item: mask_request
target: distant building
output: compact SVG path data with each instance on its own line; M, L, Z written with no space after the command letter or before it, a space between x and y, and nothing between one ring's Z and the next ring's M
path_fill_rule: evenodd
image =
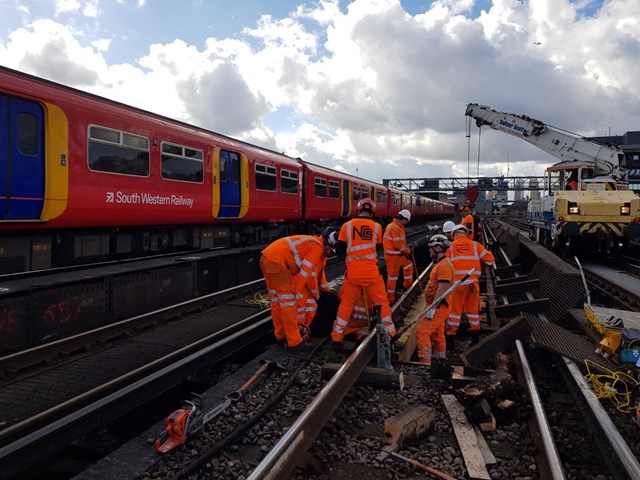
M517 202L522 200L523 199L524 185L524 180L522 179L516 179L515 182L514 201Z
M532 177L529 182L529 186L531 189L529 192L529 198L532 199L536 199L540 198L540 191L536 189L539 187L539 183L538 179L533 179Z

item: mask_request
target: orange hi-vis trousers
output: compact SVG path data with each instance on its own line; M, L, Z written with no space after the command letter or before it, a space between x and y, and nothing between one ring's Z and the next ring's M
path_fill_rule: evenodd
M352 313L347 326L344 329L343 336L355 335L357 341L363 341L369 334L371 329L371 325L370 321L372 312L371 306L369 302L365 297L364 293L361 293L358 297L353 309ZM342 288L338 294L338 299L342 299Z
M395 300L395 294L396 284L398 280L400 271L402 268L403 276L403 287L406 289L410 287L413 282L413 265L412 261L402 254L390 255L385 254L385 262L387 270L387 283L386 281L387 296L389 303L393 304Z
M423 315L417 323L416 332L418 355L420 362L430 364L433 358L446 358L446 350L445 323L451 311L451 307L442 305L434 311L433 319L428 319Z
M289 347L293 347L303 342L297 323L296 315L299 297L294 290L293 279L289 270L285 264L281 262L272 262L263 256L260 261L260 267L264 276L270 300L270 305L276 340L286 340Z
M303 289L305 290L298 299L296 320L298 324L302 324L310 327L315 317L317 310L317 303L314 297L308 289Z
M397 334L391 316L391 310L388 302L382 277L380 276L368 279L357 279L357 282L345 277L341 293L341 299L331 337L334 342L342 342L354 309L363 288L364 288L366 299L370 304L370 308L376 305L381 305L381 322L391 337Z
M460 285L452 292L451 297L452 309L447 322L446 335L455 335L459 327L463 309L465 312L470 326L469 331L480 331L479 303L480 289L479 282L475 281L473 283Z

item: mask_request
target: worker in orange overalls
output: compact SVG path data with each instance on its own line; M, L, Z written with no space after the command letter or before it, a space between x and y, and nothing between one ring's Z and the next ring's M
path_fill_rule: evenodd
M418 352L418 357L421 363L430 365L432 358L446 358L445 323L451 311L452 299L451 293L435 310L428 311L426 315L421 317L417 324L416 333ZM428 282L424 292L426 305L430 307L434 300L444 294L454 281L454 266L446 256L446 252L450 245L449 239L444 234L436 234L430 238L428 245L429 253L434 265L431 270Z
M336 253L340 255L346 253L346 273L342 290L342 296L331 335L333 342L343 342L345 331L348 324L358 298L363 290L371 306L381 305L381 322L390 336L394 336L396 332L391 316L391 311L386 294L384 282L378 269L376 248L378 244L382 243L382 226L373 220L376 209L375 202L367 197L359 201L356 207L357 217L343 224L335 248Z
M330 236L295 235L276 240L261 252L260 267L264 276L270 300L270 305L275 336L277 341L286 341L288 348L296 348L304 342L298 327L296 318L298 303L304 298L303 289L307 288L314 299L319 298L318 275L324 264L324 259L333 253L333 249L330 243Z
M446 336L454 336L458 330L463 308L469 322L469 332L480 332L479 305L479 297L480 293L479 280L482 264L492 265L495 260L493 254L479 243L468 238L468 232L465 226L460 224L455 226L452 232L453 241L446 254L453 264L455 271L454 281L459 281L470 269L476 269L475 273L462 283L452 294L452 310L447 323Z
M387 270L387 283L386 283L388 302L392 305L395 301L395 290L400 270L402 269L403 275L403 286L406 290L410 287L413 281L413 263L411 257L411 249L406 245L405 227L410 221L411 215L408 210L404 209L398 213L396 218L386 227L383 238L384 257Z
M301 292L301 296L298 300L296 320L303 339L307 342L310 338L310 328L316 314L318 305L316 300L317 292L312 292L305 286ZM323 257L319 275L320 279L319 286L319 292L330 292L332 289L327 281L324 269L326 262L326 257ZM332 229L326 229L321 235L327 244L333 246L337 241L338 232Z
M467 235L470 240L475 240L475 219L470 210L469 206L462 206L462 211L464 215L460 223L467 228L468 233Z

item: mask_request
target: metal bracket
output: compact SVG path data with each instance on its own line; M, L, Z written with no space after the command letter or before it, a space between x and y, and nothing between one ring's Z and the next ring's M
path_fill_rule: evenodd
M378 323L376 326L377 350L377 365L379 368L392 369L391 360L391 339L386 329L382 324Z

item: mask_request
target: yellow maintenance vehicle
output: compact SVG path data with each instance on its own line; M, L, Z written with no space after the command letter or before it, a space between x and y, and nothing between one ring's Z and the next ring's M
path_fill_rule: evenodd
M476 104L468 104L465 115L475 119L477 127L485 125L517 137L560 159L559 163L547 168L544 194L539 198L531 199L528 206L528 220L531 238L552 249L563 250L571 244L585 243L605 253L617 253L632 241L637 242L640 238L640 198L628 188L628 179L622 150L618 146L601 144L581 136L549 125L527 116L495 111L489 107Z

